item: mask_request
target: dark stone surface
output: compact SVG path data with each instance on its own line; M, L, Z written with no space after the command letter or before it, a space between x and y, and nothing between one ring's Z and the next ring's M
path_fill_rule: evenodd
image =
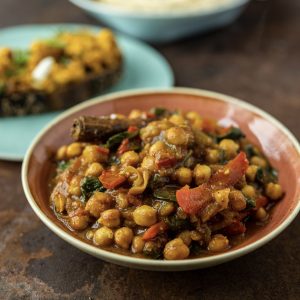
M79 251L58 238L41 223L28 205L22 190L20 178L20 164L0 161L0 299L191 299L300 299L300 241L299 237L300 223L298 217L286 231L267 245L251 254L226 264L205 270L177 273L160 273L132 270L103 262ZM166 56L174 69L177 85L211 89L242 98L268 111L288 126L299 140L300 84L300 2L296 0L272 0L268 1L253 1L239 20L229 27L204 35L166 45L155 46ZM94 20L66 1L58 0L0 0L0 27L27 23L76 22L95 24Z

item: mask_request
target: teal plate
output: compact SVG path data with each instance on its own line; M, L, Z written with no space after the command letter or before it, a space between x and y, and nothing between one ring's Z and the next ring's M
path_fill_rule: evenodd
M155 50L144 43L117 33L117 40L123 54L124 60L124 69L121 80L112 88L108 89L105 93L109 93L124 90L139 88L148 88L152 87L161 88L171 87L174 83L173 73L167 61ZM55 112L31 116L19 117L0 118L0 159L18 161L22 160L31 141L38 132L51 120L60 113ZM81 28L86 28L92 30L99 30L100 27L84 25L70 24L50 24L46 25L30 25L13 27L0 30L0 47L27 48L31 42L37 39L50 37L59 31L64 30L77 30Z

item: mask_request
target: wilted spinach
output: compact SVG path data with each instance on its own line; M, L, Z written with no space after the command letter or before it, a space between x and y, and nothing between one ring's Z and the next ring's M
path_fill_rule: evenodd
M137 131L131 132L125 131L114 135L109 138L106 143L106 147L110 149L113 148L114 148L120 145L124 139L129 138L127 139L131 139L137 136L139 132L138 129Z
M175 202L177 202L176 197L176 192L179 188L178 186L174 185L166 185L163 187L154 189L153 192L154 197L158 199Z
M229 131L226 133L222 135L216 137L216 141L219 142L224 139L227 139L238 140L245 137L244 133L238 128L236 127L231 127Z
M82 179L80 184L82 196L83 201L85 201L89 198L90 198L92 194L96 191L103 192L105 191L105 189L102 184L97 177L91 176L87 176Z

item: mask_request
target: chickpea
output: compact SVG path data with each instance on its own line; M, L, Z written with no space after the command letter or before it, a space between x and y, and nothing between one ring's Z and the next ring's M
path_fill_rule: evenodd
M82 145L79 143L76 142L71 144L67 147L66 152L66 154L68 158L72 158L80 155L82 151Z
M131 221L135 220L133 218L133 210L134 209L130 208L126 210L121 212L122 217L126 220Z
M196 119L192 121L192 128L196 130L198 129L202 129L203 125L203 120L201 119Z
M142 253L145 245L145 241L143 240L141 236L136 236L133 238L131 250L134 253Z
M190 251L188 247L183 241L181 238L175 238L167 243L165 246L164 251L164 258L168 260L177 260L184 259L188 257L190 253Z
M215 235L214 235L209 243L208 248L209 251L216 252L222 251L226 250L229 246L229 243L228 238L221 234L217 234Z
M120 247L123 249L128 249L132 241L133 237L133 232L130 228L126 227L122 227L122 228L117 229L115 233L115 243Z
M188 168L184 167L180 167L175 171L175 175L179 184L183 186L184 185L189 185L191 183L192 179L192 171Z
M185 120L183 116L178 114L176 114L172 115L169 119L169 121L175 125L180 126L178 125L183 125L185 122Z
M165 133L166 140L171 144L179 146L186 145L187 145L188 141L188 136L183 128L179 127L170 127Z
M151 156L145 156L142 162L141 167L148 170L153 172L156 169L155 158Z
M86 237L87 239L92 240L94 236L94 231L92 230L90 230L86 232Z
M244 195L251 198L255 198L256 196L256 191L254 187L250 185L246 185L241 189L243 190L241 190Z
M81 189L80 184L82 177L80 176L74 176L71 180L68 188L68 192L72 195L76 196L80 196L81 194Z
M189 246L191 244L192 240L190 231L186 230L182 232L178 235L178 238L182 239L182 241L183 241L185 245Z
M158 128L153 122L149 124L146 127L142 128L140 132L140 136L143 141L148 141L152 139L154 137L159 135L160 133L160 128Z
M101 213L101 216L98 221L101 225L111 228L114 228L119 226L120 224L120 213L118 209L110 209Z
M193 230L190 232L191 239L194 241L200 241L203 237L202 235L199 231Z
M247 168L246 173L246 175L247 179L253 182L254 180L255 182L256 175L258 168L259 167L255 165L251 165Z
M146 205L141 205L143 206L138 207L134 210L133 215L134 220L137 225L144 226L148 227L156 223L157 219L156 212L156 210L150 206Z
M57 150L56 157L57 160L62 160L66 158L67 154L67 146L65 145L63 146L62 146Z
M118 208L123 209L127 208L129 205L127 197L127 194L125 193L118 193L116 197L116 203Z
M267 166L267 161L265 159L258 156L253 156L250 161L251 164L254 165L264 168L268 167Z
M218 190L214 192L212 194L217 203L218 203L220 211L221 210L226 209L228 206L229 201L229 197L230 189L229 188Z
M113 231L109 228L104 226L96 230L93 237L93 241L95 245L102 246L108 246L112 244L114 239L114 235Z
M218 163L220 158L220 154L219 150L215 149L208 149L206 153L206 159L210 164L214 164Z
M99 218L101 213L102 212L108 209L112 206L113 202L113 201L112 197L108 194L101 192L96 191L89 199L86 204L85 209L85 210L89 212L89 214L97 218Z
M133 109L130 113L128 117L130 119L141 118L143 114L143 113L142 111L137 109Z
M146 241L143 249L143 252L150 254L155 252L158 248L156 243L155 242L150 240L151 241Z
M169 215L174 212L175 208L174 204L171 202L164 202L161 206L159 210L159 215L163 217L165 217Z
M83 154L82 154L85 161L89 163L98 162L100 162L101 163L106 161L108 156L106 155L108 154L102 153L103 152L99 151L99 147L96 145L87 145L83 151Z
M89 217L85 215L81 215L77 216L74 216L70 218L69 223L72 228L79 231L86 229L89 223Z
M275 183L268 183L266 187L266 195L272 200L277 200L281 198L283 194L282 188L279 184Z
M128 151L124 153L123 153L120 160L122 165L132 166L136 166L139 162L140 159L138 154L134 151Z
M200 115L196 112L195 111L191 111L186 114L186 118L193 121L193 120L202 119Z
M94 176L96 177L100 176L104 169L103 166L99 163L95 162L91 164L88 168L85 173L85 176Z
M232 158L236 155L239 148L239 145L232 140L230 139L223 139L219 144L220 148L225 151L227 159L228 158Z
M60 213L64 212L66 203L66 197L61 194L55 194L54 197L54 205L56 212Z
M259 221L263 221L267 219L268 215L266 211L263 207L261 207L256 211L255 218Z
M246 200L242 192L237 190L233 190L235 191L230 191L229 196L229 203L232 209L236 211L241 211L245 209L247 205Z
M154 156L158 153L162 151L166 150L166 144L161 141L158 141L156 142L151 146L149 150L149 154L152 156Z
M200 185L206 182L210 179L211 175L211 169L209 166L205 165L203 165L197 164L194 169L193 172L193 177L194 175L196 185Z

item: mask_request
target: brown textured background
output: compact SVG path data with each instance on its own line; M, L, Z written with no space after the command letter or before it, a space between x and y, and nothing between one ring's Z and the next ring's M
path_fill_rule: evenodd
M80 252L57 237L40 222L27 203L21 187L20 174L21 164L9 162L0 161L0 299L190 299L300 299L300 223L298 217L285 232L267 245L253 253L229 263L209 269L182 273L159 273L133 270L106 263ZM300 136L300 1L295 0L253 1L243 15L236 23L226 28L202 36L198 36L182 41L156 47L168 59L174 70L177 85L210 89L229 94L246 100L268 111L289 127L299 140ZM95 21L65 0L0 0L0 27L29 23L74 22L96 24Z

